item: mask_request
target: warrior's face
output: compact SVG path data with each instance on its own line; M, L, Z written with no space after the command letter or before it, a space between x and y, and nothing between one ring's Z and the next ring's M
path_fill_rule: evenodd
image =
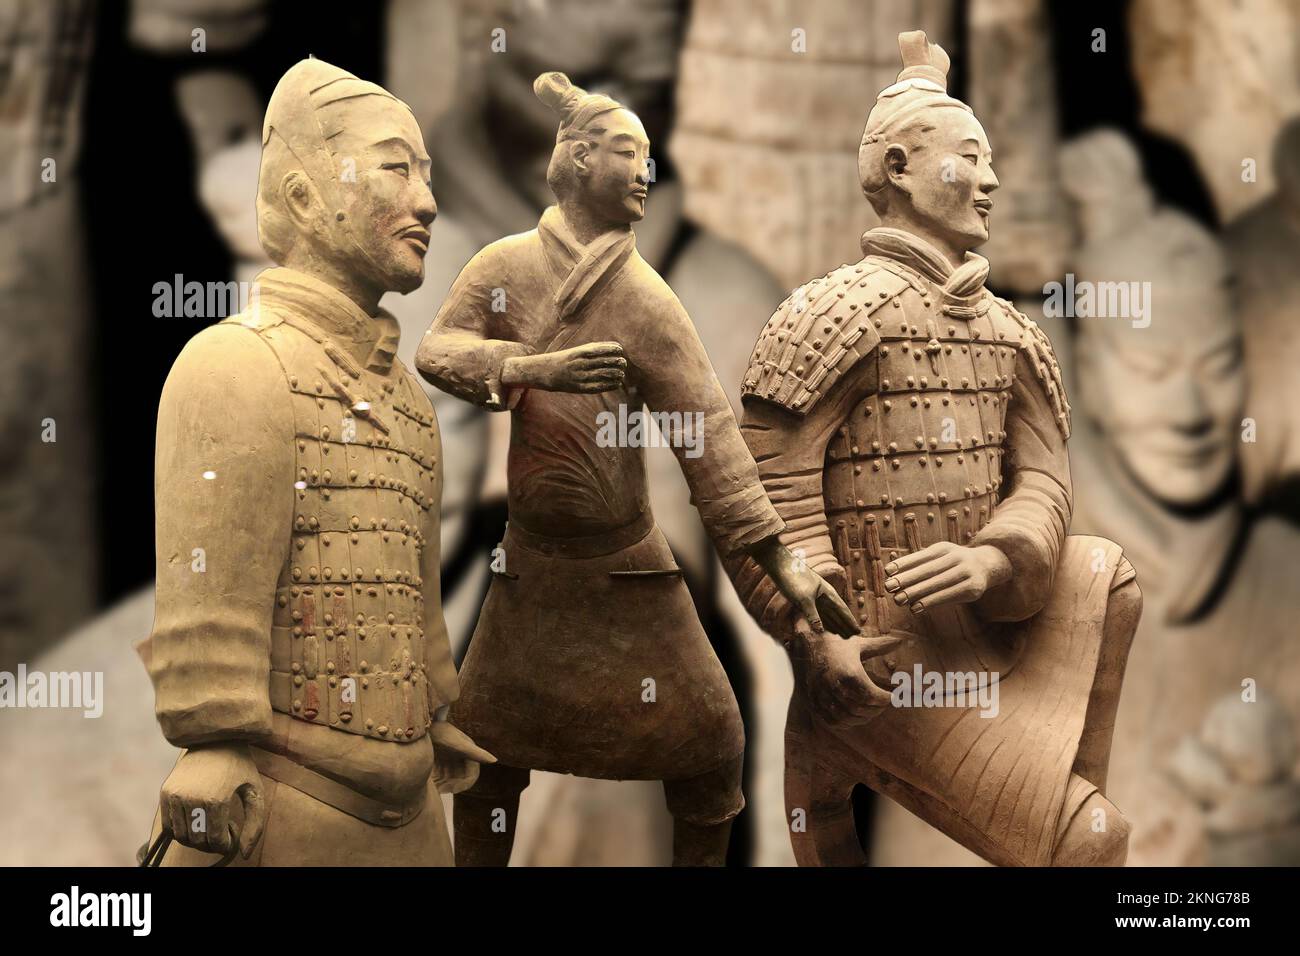
M1148 494L1167 506L1189 510L1213 503L1235 470L1244 387L1240 333L1232 321L1227 302L1217 292L1203 296L1198 304L1181 311L1182 321L1135 330L1120 324L1085 333L1079 341L1078 364L1086 408L1125 469ZM1110 319L1081 319L1096 324Z
M982 126L971 113L956 107L937 107L922 114L931 128L922 132L906 155L905 164L891 178L910 198L908 215L929 234L939 237L955 250L968 252L989 239L989 218L992 207L990 195L1000 185L991 165L991 148Z
M424 259L430 242L429 227L438 212L430 185L430 163L416 119L404 105L387 97L373 95L352 98L327 107L340 114L331 118L341 130L330 142L339 179L335 191L345 218L333 228L335 250L349 256L352 267L366 269L370 283L382 291L409 292L419 287L424 278ZM349 237L364 254L358 257Z
M582 203L602 221L628 224L641 220L645 213L649 175L648 165L650 142L642 124L635 114L625 109L617 109L598 116L593 125L605 128L588 145L575 155Z

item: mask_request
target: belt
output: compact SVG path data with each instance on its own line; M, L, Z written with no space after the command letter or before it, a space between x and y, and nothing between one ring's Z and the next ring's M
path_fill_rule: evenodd
M647 511L631 522L617 528L591 535L570 537L557 537L537 534L526 530L515 523L508 524L505 539L526 549L543 555L570 558L592 558L614 553L639 542L653 530L655 525L652 512Z
M423 811L427 796L427 789L417 798L404 805L387 803L366 796L334 780L307 768L283 756L255 747L249 747L254 762L262 775L290 787L334 808L373 825L394 828L403 826L414 820Z

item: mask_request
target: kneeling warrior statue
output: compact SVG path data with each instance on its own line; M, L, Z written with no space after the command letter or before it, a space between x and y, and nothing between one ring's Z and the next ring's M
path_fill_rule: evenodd
M798 679L787 724L786 787L797 858L803 865L862 863L849 796L856 783L869 785L992 862L1009 865L1120 864L1125 860L1129 827L1104 794L1112 728L1127 652L1141 607L1134 572L1117 546L1103 539L1068 535L1072 493L1068 459L1069 409L1050 342L1033 322L984 288L989 263L970 251L988 239L989 194L998 187L986 134L968 106L946 95L947 55L917 30L899 37L904 69L871 111L859 153L861 185L883 224L862 236L864 258L800 287L778 310L759 337L745 381L743 430L770 496L788 526L781 539L838 588L857 615L864 635L847 640L806 629L755 567L741 567L734 579L752 614L789 646Z
M674 825L674 863L715 866L724 862L732 819L741 809L743 730L734 694L698 620L689 593L648 505L644 448L620 425L647 404L664 423L704 524L723 556L748 555L805 619L852 635L856 621L837 593L780 544L781 521L767 499L728 402L690 319L672 291L637 252L631 225L645 214L649 141L639 118L607 96L586 94L557 72L538 77L534 90L562 118L547 175L559 204L546 210L537 229L490 244L465 267L417 352L417 367L434 385L486 408L512 410L508 474L509 524L488 595L462 669L463 693L451 717L501 759L454 801L457 865L506 865L510 855L519 798L532 768L596 778L662 780Z

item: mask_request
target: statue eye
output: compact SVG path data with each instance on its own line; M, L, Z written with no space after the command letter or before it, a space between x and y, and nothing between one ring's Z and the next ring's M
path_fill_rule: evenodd
M631 158L635 158L636 154L634 150L621 150L617 152L619 155Z
M405 162L399 162L395 163L388 163L382 164L381 169L386 170L399 170L404 175L409 175L409 163Z
M963 158L967 160L971 165L977 165L979 158L977 154L963 154Z

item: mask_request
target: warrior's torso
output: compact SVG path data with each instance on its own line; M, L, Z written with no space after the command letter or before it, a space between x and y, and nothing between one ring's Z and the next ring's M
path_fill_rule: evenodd
M289 311L264 309L257 333L272 349L284 370L295 429L295 504L289 553L277 581L272 633L270 692L273 709L292 718L377 739L406 742L425 736L432 710L443 703L427 680L423 585L431 564L424 548L437 530L437 424L427 398L398 359L383 374L365 367L312 323Z
M970 609L960 606L928 612L926 622L896 604L884 589L884 566L899 556L944 540L965 545L992 519L1002 495L1005 424L1018 371L1047 362L1036 327L1005 302L982 290L960 300L908 267L885 257L869 256L806 285L784 302L762 333L744 386L746 394L776 402L801 415L826 398L838 381L849 390L843 415L828 443L823 474L824 506L836 559L846 569L849 602L865 626L925 634L925 667L937 670L1007 672L1016 658L1016 628L992 628L972 620ZM890 669L910 667L922 648L914 645L886 663Z

